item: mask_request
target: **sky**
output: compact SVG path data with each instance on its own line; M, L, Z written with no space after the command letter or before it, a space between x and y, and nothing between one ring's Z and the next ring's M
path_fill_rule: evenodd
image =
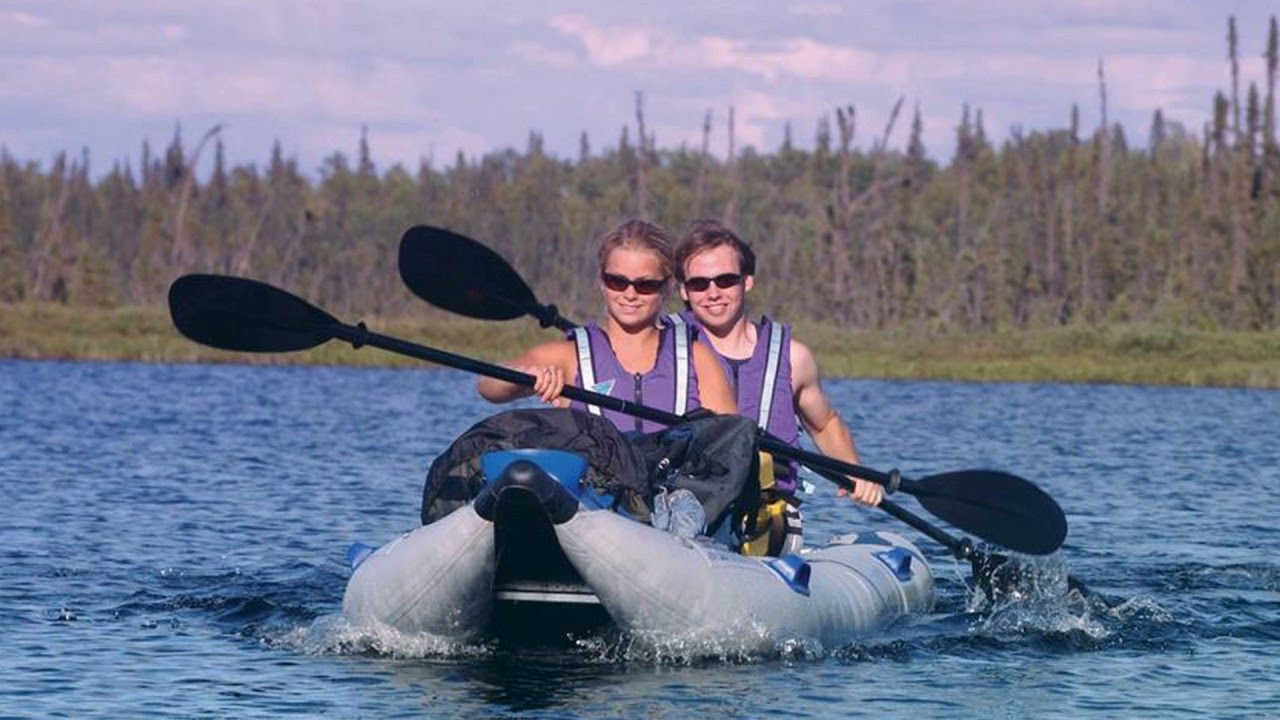
M645 123L661 148L700 147L704 117L712 114L711 151L723 157L729 149L728 116L733 107L736 145L770 153L782 143L789 123L794 144L811 148L819 119L849 105L856 109L855 145L867 148L881 137L897 99L905 102L888 144L905 148L911 111L920 108L928 153L946 163L964 104L982 112L987 135L1000 142L1015 125L1028 131L1064 128L1076 103L1085 129L1100 120L1098 64L1104 65L1110 120L1124 125L1131 144L1145 144L1154 110L1198 133L1209 116L1213 92L1230 89L1226 18L1235 15L1240 41L1242 98L1250 82L1266 85L1263 60L1269 21L1280 9L1273 0L1009 0L961 1L825 0L652 0L620 2L448 0L45 0L0 0L0 145L11 157L48 167L60 150L78 156L86 147L96 176L127 160L136 168L143 140L162 150L179 126L188 151L216 125L229 162L265 165L275 141L310 174L337 150L354 156L363 127L379 171L398 162L413 170L424 157L439 167L504 148L524 149L533 130L553 156L575 159L584 131L594 153L616 144L625 125L635 139L636 93L643 94Z

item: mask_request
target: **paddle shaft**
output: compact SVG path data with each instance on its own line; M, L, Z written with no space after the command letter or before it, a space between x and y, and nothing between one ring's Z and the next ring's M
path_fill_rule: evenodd
M525 387L533 387L536 382L534 376L501 366L369 331L362 323L356 326L335 322L327 329L333 337L349 342L355 348L367 345L453 368L488 376ZM770 435L761 434L759 447L774 454L793 458L808 465L828 479L847 489L852 489L853 484L844 474L865 473L870 480L911 493L929 493L916 482L898 476L896 472L884 473L795 448ZM1004 555L984 553L976 549L968 538L956 538L924 519L884 497L878 507L948 548L956 558L970 562L985 593L993 598L989 577L981 577L980 569L986 566L996 566L1008 560ZM567 385L561 394L566 397L668 425L678 424L685 419L675 414ZM1069 578L1077 587L1084 588L1075 578Z
M367 345L527 387L536 386L535 378L525 373L369 331L365 324L347 325L302 299L259 281L227 276L195 274L176 279L169 289L169 307L175 325L182 334L196 342L223 349L254 352L286 352L311 348L333 339L342 339L357 348ZM799 459L823 476L847 489L852 484L846 474L857 474L922 495L921 504L948 521L985 539L1033 554L1047 554L1060 546L1067 529L1060 508L1045 494L1019 477L986 471L965 471L931 476L918 482L902 481L896 470L887 474L796 449L767 434L759 434L759 446L775 455ZM985 591L995 568L1007 561L1007 557L976 552L968 539L957 540L889 501L881 502L886 511L946 546L959 558L970 560ZM563 396L664 424L675 424L686 420L678 415L570 386ZM994 529L1011 518L1017 521L1012 531Z
M533 376L506 367L477 360L370 331L362 323L356 326L335 322L329 329L332 336L346 341L356 348L367 345L527 387L533 387L537 380ZM916 482L898 476L897 471L885 473L840 461L796 448L772 436L761 433L759 447L774 454L793 458L808 465L822 476L848 490L854 485L844 474L856 471L870 475L867 479L908 492L926 492ZM981 567L998 565L1008 559L1004 556L979 552L968 538L956 538L940 528L887 498L883 498L878 507L890 515L921 532L945 547L958 559L968 561L973 567L978 584L989 598L994 598L989 577L982 577ZM683 421L679 415L567 385L561 394L566 397L667 425L673 425Z
M286 352L311 348L334 339L343 339L355 347L371 344L396 353L493 377L520 387L537 386L533 378L521 372L371 332L363 323L348 325L302 299L259 281L225 276L195 274L179 278L171 286L169 296L170 311L177 328L192 340L223 349L254 352ZM1001 545L1032 554L1046 554L1058 549L1067 531L1061 509L1047 495L1020 477L991 471L960 471L927 477L902 488L916 493L924 507L962 529ZM902 482L896 472L886 474L799 450L775 438L757 434L758 446L778 456L812 463L813 469L844 488L851 486L850 474L867 474L872 481L889 479L891 490ZM686 418L623 400L572 388L565 397L665 424L681 423Z
M506 367L473 359L370 331L363 324L356 326L336 322L326 329L331 336L348 342L355 348L367 345L523 386L532 388L536 382L534 376ZM793 459L818 471L846 489L852 490L854 484L844 475L854 475L884 485L892 490L900 489L911 494L930 494L916 482L902 477L895 472L885 473L796 448L771 435L761 434L759 444L760 448L772 454ZM597 393L574 386L566 386L562 393L563 397L667 425L679 424L686 419L678 415L618 398Z
M877 507L883 510L890 515L916 529L949 549L957 558L967 559L976 552L971 542L967 539L957 539L931 523L887 498L883 498Z
M975 549L969 538L956 538L932 523L886 497L881 499L877 507L897 519L916 529L947 548L957 559L968 560L979 558L984 554ZM817 473L846 488L849 480L844 476L823 468L811 468ZM894 474L876 473L890 477ZM913 488L915 483L906 480Z

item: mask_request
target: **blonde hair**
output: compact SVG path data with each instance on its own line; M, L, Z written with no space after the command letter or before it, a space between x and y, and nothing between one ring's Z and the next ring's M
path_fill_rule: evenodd
M661 269L664 279L672 277L674 268L674 243L670 235L656 224L640 219L630 219L621 223L601 238L598 255L601 273L603 272L610 254L616 249L621 248L651 251L659 257Z

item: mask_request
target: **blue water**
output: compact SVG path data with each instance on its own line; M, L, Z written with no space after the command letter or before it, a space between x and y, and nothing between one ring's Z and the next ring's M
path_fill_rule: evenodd
M1280 705L1280 392L1246 390L828 380L835 403L854 426L866 464L915 476L971 467L1003 468L1036 481L1065 507L1071 528L1065 549L1040 568L1049 576L1070 571L1108 601L1105 605L1049 591L989 609L966 588L964 570L935 544L882 513L853 508L824 484L806 503L806 532L812 542L856 527L902 530L929 551L939 578L939 612L862 643L836 649L791 643L755 657L718 653L716 648L654 649L615 638L586 639L567 649L512 650L366 635L341 621L345 547L355 539L377 544L417 524L422 477L430 460L451 438L492 410L471 393L471 377L451 371L22 362L0 361L0 715L24 717L277 717L285 715L349 717L760 717L774 712L792 717L1275 717Z

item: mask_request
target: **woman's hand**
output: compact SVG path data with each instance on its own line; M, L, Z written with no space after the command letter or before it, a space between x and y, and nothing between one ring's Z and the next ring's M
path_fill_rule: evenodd
M524 366L512 366L516 370L534 376L535 382L532 393L550 405L560 398L566 383L563 370L555 365L526 365Z

